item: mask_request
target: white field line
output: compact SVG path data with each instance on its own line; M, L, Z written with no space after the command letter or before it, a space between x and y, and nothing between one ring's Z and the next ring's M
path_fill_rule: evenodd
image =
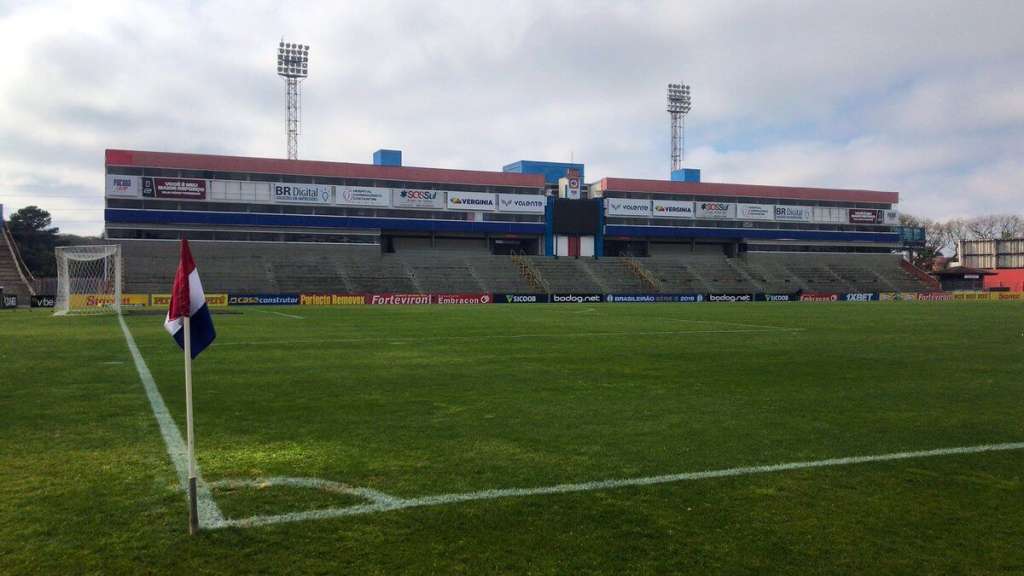
M791 328L766 325L739 323L725 321L711 320L700 320L692 319L670 318L662 318L665 320L681 322L708 324L715 324L749 328L770 329L788 331L797 331L804 330L801 328Z
M156 386L155 382L123 317L119 314L118 319L126 340L127 345L157 421L169 456L176 469L181 489L187 496L188 490L188 461L186 445ZM218 527L224 520L223 516L201 476L197 464L196 468L197 482L197 503L200 526L208 528Z
M256 308L251 309L251 311L260 312L270 314L274 314L279 316L288 318L293 319L304 319L304 317L296 315L270 310L264 310Z
M1024 442L1011 443L993 444L849 457L704 471L624 479L616 479L530 488L508 488L427 496L405 499L383 495L384 499L369 498L371 503L339 508L332 508L275 515L262 515L239 519L227 519L216 527L255 527L283 523L325 519L359 515L411 508L454 504L463 502L572 493L720 478L849 465L1003 451L1024 450ZM296 478L292 479L276 479L282 484L317 487L317 483L326 482L315 479Z
M282 486L315 489L327 492L354 495L382 505L392 505L401 501L401 499L372 489L366 488L353 487L343 483L313 478L277 477L269 477L250 480L234 479L221 480L207 484L211 490L226 488L228 489L251 488L259 489L274 486Z
M788 328L766 327L768 328L713 330L659 331L615 332L565 333L540 333L507 335L493 334L466 336L444 336L403 337L312 339L269 340L218 342L217 347L234 346L301 344L346 343L375 342L383 343L392 342L410 342L468 340L476 341L545 338L628 337L636 336L710 334L759 333L800 332L805 328Z

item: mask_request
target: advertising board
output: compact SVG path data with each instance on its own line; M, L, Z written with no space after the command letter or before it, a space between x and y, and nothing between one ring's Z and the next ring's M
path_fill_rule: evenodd
M228 294L228 305L297 305L299 302L299 294Z
M498 212L544 214L547 201L546 196L540 195L514 194L498 194Z
M445 195L444 191L407 189L392 189L392 206L396 208L429 209L443 209L445 206Z
M567 183L566 198L575 200L581 198L581 184L579 170L575 168L567 168L566 173Z
M325 293L309 294L299 294L299 305L306 305L328 306L347 305L361 305L365 304L366 296L361 294L329 294Z
M283 203L326 204L332 203L334 186L314 184L276 183L271 186L271 197L274 202Z
M228 305L229 301L228 294L224 293L206 293L204 296L208 307L223 307ZM150 297L150 305L157 307L170 306L171 294L152 294Z
M387 294L371 294L367 295L365 303L372 305L426 305L432 303L431 295L425 294L385 293Z
M550 294L550 303L570 303L574 304L599 303L604 301L604 294L588 294L566 293Z
M447 194L447 202L446 206L448 210L471 211L481 211L488 212L497 210L496 201L496 195L492 193L464 192L449 191Z
M800 294L798 293L763 293L755 295L755 301L774 302L790 302L799 300Z
M848 222L852 224L881 224L883 220L882 210L870 209L850 208L848 211Z
M813 208L814 214L814 221L819 223L842 224L846 224L848 219L847 208L821 206L817 206Z
M796 206L776 205L774 208L774 219L778 221L809 222L813 220L814 209L810 206Z
M774 220L775 216L775 206L766 204L753 204L739 203L737 206L737 218L744 220Z
M614 303L659 303L670 302L675 303L684 302L700 302L704 300L704 295L700 294L669 294L660 293L656 294L609 294L605 295L605 302Z
M718 293L710 293L706 295L706 302L752 302L756 299L753 294L740 294Z
M107 175L106 182L106 192L108 196L131 197L136 197L140 195L141 183L141 176L119 175Z
M606 215L611 216L640 217L649 217L651 214L651 200L645 200L618 198L605 198L605 205Z
M493 294L493 303L500 304L522 304L545 303L549 303L549 296L545 294L503 293L505 294Z
M31 307L36 308L51 308L55 307L55 295L32 295L30 303Z
M114 296L110 294L72 294L70 297L70 304L71 308L95 307L109 305L114 302ZM150 298L149 294L121 294L121 306L141 307L150 305Z
M694 203L689 201L652 200L652 215L656 218L678 218L691 219L695 217Z
M923 292L917 294L917 300L922 301L951 301L955 299L953 293L949 292Z
M889 225L895 225L899 224L899 212L895 210L883 210L883 223Z
M18 304L18 300L16 295L10 294L2 294L0 297L0 308L16 308Z
M141 181L142 187L142 196L148 198L191 200L205 200L207 196L207 181L199 179L142 177Z
M722 202L696 202L696 218L720 219L725 218L735 218L736 212L736 206L734 203Z
M387 188L343 187L336 187L336 203L340 205L353 206L380 207L389 207L391 200L391 189Z
M825 302L835 302L840 300L841 294L828 292L804 292L800 294L800 301Z
M842 301L853 302L859 302L878 301L880 298L879 293L843 293L841 299Z
M436 304L489 304L493 301L490 293L441 293L432 295L432 301Z

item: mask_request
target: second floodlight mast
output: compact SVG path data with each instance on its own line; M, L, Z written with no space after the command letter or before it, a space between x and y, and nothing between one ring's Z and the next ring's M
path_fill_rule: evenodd
M287 118L286 122L287 140L287 159L297 159L298 147L298 136L300 131L301 103L300 83L308 76L308 58L309 46L295 43L286 42L282 39L279 43L279 47L277 59L277 74L285 79L287 92Z
M669 83L667 97L667 110L670 114L671 124L671 170L674 172L682 168L684 145L684 127L685 115L690 112L692 104L689 85L683 84L675 84Z

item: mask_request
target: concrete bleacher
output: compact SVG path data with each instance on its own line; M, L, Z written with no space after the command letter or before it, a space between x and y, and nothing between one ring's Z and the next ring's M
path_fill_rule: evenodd
M609 292L610 287L603 283L600 279L586 264L586 259L566 258L554 258L539 256L529 256L528 258L533 267L546 282L552 293L578 292L583 293L605 293Z
M410 250L382 255L378 246L194 241L192 246L207 291L245 293L337 292L358 293L411 292L436 293L537 292L512 256L500 256L474 251L444 250ZM612 293L639 293L657 291L668 293L841 292L927 291L933 289L901 265L900 256L888 254L795 253L753 252L734 258L708 252L652 256L647 258L606 257L598 259L525 256L530 269L551 292ZM164 240L122 241L125 276L125 292L166 293L171 285L178 258L178 243Z

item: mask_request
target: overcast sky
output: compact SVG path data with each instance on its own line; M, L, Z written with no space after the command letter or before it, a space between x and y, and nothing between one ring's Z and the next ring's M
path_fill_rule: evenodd
M686 123L686 166L702 168L704 181L861 188L900 192L902 211L938 218L1024 210L1024 1L805 1L528 2L523 0L448 2L337 1L303 4L296 2L64 2L0 0L0 44L5 61L0 79L0 199L6 214L31 203L49 210L62 231L97 235L102 229L103 149L115 148L279 157L286 155L284 84L275 74L276 46L280 38L310 44L310 77L303 85L303 122L299 158L368 163L375 148L401 148L406 165L492 170L519 159L584 162L587 182L606 176L668 178L669 127L664 105L665 83L681 81L692 85L694 105Z

